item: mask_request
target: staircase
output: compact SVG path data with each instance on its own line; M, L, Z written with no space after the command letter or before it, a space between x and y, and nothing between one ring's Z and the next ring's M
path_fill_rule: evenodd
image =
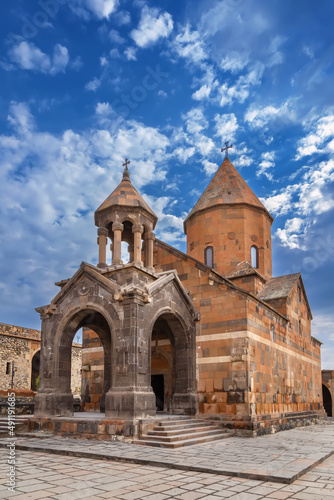
M153 429L146 434L133 441L133 444L145 445L158 447L175 448L209 442L224 439L232 436L235 432L214 425L207 421L201 419L197 419L185 416L169 416L157 419Z
M14 436L19 434L21 432L28 429L29 420L29 416L21 415L15 415L15 427L13 427L14 435ZM0 438L3 437L14 437L9 435L8 419L7 415L3 415L5 416L0 416Z

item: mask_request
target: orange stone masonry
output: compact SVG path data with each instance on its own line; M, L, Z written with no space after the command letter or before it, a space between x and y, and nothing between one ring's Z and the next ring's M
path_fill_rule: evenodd
M100 260L98 268L83 263L80 270L67 282L61 282L62 290L50 305L40 309L50 332L59 331L65 338L66 328L63 332L60 312L51 319L54 311L79 306L69 324L73 330L84 325L83 338L82 398L84 410L100 412L105 410L106 416L116 422L124 420L124 432L135 432L139 419L152 418L157 411L191 415L199 414L241 434L253 436L313 423L324 414L322 396L320 342L311 336L311 311L300 273L272 278L271 226L273 218L243 179L227 157L184 222L187 239L187 254L155 238L153 233L157 218L132 185L127 169L123 174L123 180L96 212L95 221L103 238L99 240ZM130 258L129 264L123 264L120 258L121 241L128 242ZM105 262L105 238L110 238L113 252L111 266ZM51 395L44 391L41 395L40 414ZM68 414L71 402L69 393L62 415ZM66 424L59 432L80 432L76 429L66 429ZM101 420L101 435L109 434ZM54 412L58 399L54 397ZM105 320L110 313L109 325ZM50 388L53 379L49 375Z
M271 231L272 217L239 174L227 157L197 203L184 222L185 231L187 235L187 253L200 261L204 261L205 247L212 246L214 250L213 266L220 274L227 275L240 263L245 260L251 262L251 247L256 246L258 253L258 272L267 279L272 276L271 241Z

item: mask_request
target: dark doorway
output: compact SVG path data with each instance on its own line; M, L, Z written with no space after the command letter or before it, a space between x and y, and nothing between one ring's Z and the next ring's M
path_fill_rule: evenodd
M164 375L158 374L156 375L151 375L151 385L156 397L156 407L157 411L163 411L164 409Z
M323 401L323 405L328 417L332 417L332 399L331 394L328 388L324 385L322 385Z
M40 361L40 351L37 351L34 355L32 359L31 381L31 390L36 391L38 391L39 387L39 381Z

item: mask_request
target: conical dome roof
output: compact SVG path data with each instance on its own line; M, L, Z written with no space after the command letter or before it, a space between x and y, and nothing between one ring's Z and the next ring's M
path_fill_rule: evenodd
M184 224L186 225L188 220L193 217L195 213L212 207L222 205L245 204L257 207L261 209L273 220L273 218L236 169L227 156L224 161L217 171L215 175L185 220Z
M98 220L99 216L102 212L105 213L109 209L116 206L121 207L130 207L132 208L136 207L146 211L148 215L155 220L155 224L158 219L156 215L144 200L142 197L132 184L130 180L130 175L127 169L123 173L123 178L121 182L95 212L95 223L98 227Z

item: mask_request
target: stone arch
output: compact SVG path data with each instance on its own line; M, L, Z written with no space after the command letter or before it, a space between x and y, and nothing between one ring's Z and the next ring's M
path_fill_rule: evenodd
M152 334L155 327L159 323L164 326L165 332L168 336L171 342L173 353L172 393L170 396L170 408L173 413L182 414L196 414L198 410L198 399L196 391L196 374L195 370L196 362L196 342L195 330L190 313L186 308L182 312L168 306L165 306L155 312L152 318L149 330L150 332L149 351L151 354L152 344Z
M36 391L37 391L37 381L40 371L40 349L36 350L32 357L31 362L31 390Z
M332 411L332 396L330 391L328 387L323 383L322 386L323 401L323 405L328 417L332 417L333 416Z
M77 331L84 326L91 328L97 333L104 348L104 357L105 377L104 394L110 389L112 382L112 350L114 331L114 318L118 316L114 308L109 301L100 297L90 296L80 305L73 305L72 301L68 302L62 309L60 306L60 314L56 314L50 318L43 320L46 324L42 324L42 347L40 388L35 398L35 412L36 416L45 414L63 416L73 415L73 396L71 392L71 363L72 341Z

